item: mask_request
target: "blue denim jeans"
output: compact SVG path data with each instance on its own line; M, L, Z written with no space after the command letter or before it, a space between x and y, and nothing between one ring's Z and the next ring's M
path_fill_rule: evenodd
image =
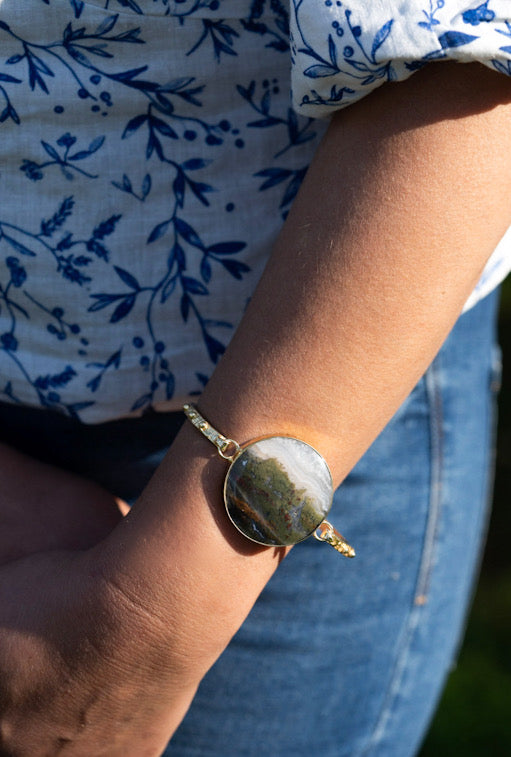
M270 581L242 628L205 678L186 717L164 754L169 757L311 757L411 757L418 749L456 655L484 541L491 484L495 390L498 383L498 352L495 346L495 293L461 317L435 361L389 424L336 493L331 517L358 551L355 560L347 560L312 538L294 548ZM91 476L125 497L134 498L164 454L167 443L181 422L175 415L155 416L86 428L61 419L48 421L45 412L2 407L0 413L2 437L28 451Z

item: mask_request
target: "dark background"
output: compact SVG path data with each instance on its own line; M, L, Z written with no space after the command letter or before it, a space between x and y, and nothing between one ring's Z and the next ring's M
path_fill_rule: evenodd
M499 422L494 503L487 544L479 582L468 624L464 643L456 667L450 676L436 716L419 757L511 757L511 510L510 506L511 494L511 276L503 286L499 325L500 341L503 351L503 383L499 403Z

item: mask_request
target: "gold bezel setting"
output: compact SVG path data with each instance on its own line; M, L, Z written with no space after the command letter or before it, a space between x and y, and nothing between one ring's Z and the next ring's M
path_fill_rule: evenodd
M187 404L183 407L185 415L191 422L216 448L221 457L230 462L223 485L225 509L230 520L238 531L246 538L261 545L282 547L297 544L312 535L317 539L331 545L338 552L348 557L355 557L355 551L335 528L325 519L331 507L333 496L332 478L327 463L318 451L304 441L291 436L264 436L241 445L236 441L224 436L207 421L193 405Z

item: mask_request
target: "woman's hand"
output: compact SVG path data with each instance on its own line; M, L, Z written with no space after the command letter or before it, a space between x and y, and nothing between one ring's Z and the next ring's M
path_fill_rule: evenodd
M59 754L63 748L72 757L117 757L152 757L160 754L193 697L194 686L184 686L177 666L173 666L166 642L169 629L159 628L151 613L133 603L102 579L98 564L101 547L91 550L112 531L127 509L125 504L95 483L26 456L0 444L0 472L2 483L0 494L0 754L19 757L39 757Z
M103 580L96 566L97 555L92 552L55 552L34 554L0 567L0 754L13 757L46 757L64 753L70 757L154 757L160 754L191 701L195 688L163 642L170 633L157 619L119 593Z
M126 504L93 482L31 458L5 445L0 444L0 479L2 483L0 490L0 565L23 556L52 549L87 549L105 538L119 522L127 510Z
M155 757L160 754L191 701L195 688L169 654L171 628L101 577L101 543L121 520L127 509L125 503L91 481L33 459L0 444L0 690L0 754L19 757L49 757L64 751L72 757Z

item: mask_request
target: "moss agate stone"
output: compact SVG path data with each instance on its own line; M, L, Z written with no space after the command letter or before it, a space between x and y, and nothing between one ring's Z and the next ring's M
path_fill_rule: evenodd
M224 499L227 512L232 522L243 535L255 542L266 545L283 546L298 543L312 534L327 515L332 503L333 489L331 475L325 460L315 449L303 441L289 437L266 437L245 445L233 461L227 473L224 486Z

